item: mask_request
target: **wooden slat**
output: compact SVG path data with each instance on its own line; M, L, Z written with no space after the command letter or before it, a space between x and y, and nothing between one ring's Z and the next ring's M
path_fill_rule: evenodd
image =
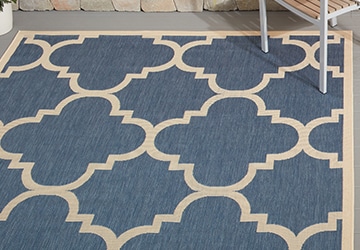
M340 8L344 8L350 6L351 3L347 2L349 1L336 0L332 0L329 2L334 3L335 3L340 6L342 7ZM352 4L354 3L353 1Z
M320 0L283 0L290 5L306 14L311 17L317 19L320 17ZM328 3L328 12L331 13L353 5L354 5L358 4L354 1L352 0L329 0Z
M347 6L342 6L342 4L340 4L336 1L329 1L328 3L329 9L330 7L334 9L334 11L336 11L345 7Z
M292 6L300 11L301 11L311 17L317 19L319 15L319 12L313 9L306 6L302 3L299 2L295 0L284 0L284 2L285 2Z
M320 12L320 1L318 0L307 0L309 1L316 6L316 10L319 14ZM333 7L331 3L330 5L330 0L328 2L328 12L331 13L337 10L336 9L336 8ZM336 7L339 7L337 4ZM305 2L307 1L305 0L304 0Z

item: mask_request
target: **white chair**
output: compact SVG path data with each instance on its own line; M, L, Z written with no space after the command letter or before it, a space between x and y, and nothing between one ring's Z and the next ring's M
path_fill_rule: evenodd
M320 66L319 89L324 95L327 91L327 53L328 23L334 27L337 23L337 16L341 15L360 8L360 0L274 0L287 9L319 27L320 29ZM268 45L267 24L266 5L266 0L259 0L260 19L261 35L261 48L266 54L269 50Z

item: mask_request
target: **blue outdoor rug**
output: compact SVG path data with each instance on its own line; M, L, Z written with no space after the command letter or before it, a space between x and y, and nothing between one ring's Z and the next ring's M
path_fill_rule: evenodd
M352 37L350 32L329 33L329 51L328 94L324 95L318 91L318 32L271 32L270 51L267 55L260 51L260 35L255 32L41 32L20 31L0 62L0 249L187 249L242 249L248 250L353 249L353 209L354 203L352 101Z

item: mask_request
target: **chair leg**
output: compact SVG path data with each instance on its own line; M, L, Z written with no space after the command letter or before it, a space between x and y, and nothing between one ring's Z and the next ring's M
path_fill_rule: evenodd
M335 17L331 19L330 18L329 24L331 27L335 27L337 24L337 18Z
M327 31L323 31L323 33L320 38L320 75L319 90L324 94L326 94L327 90Z
M328 26L327 9L328 5L327 4L328 1L321 1L321 5L320 24L320 69L319 86L319 90L324 94L326 94L327 90L327 62L328 52L327 48L328 32Z
M266 4L266 0L259 0L259 5L260 19L261 37L261 47L262 51L266 53L269 51L268 46L268 42L267 27L267 23Z

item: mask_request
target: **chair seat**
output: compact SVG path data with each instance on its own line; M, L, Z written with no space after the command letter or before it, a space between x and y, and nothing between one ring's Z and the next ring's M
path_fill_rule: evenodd
M311 17L315 19L319 19L320 17L320 0L281 0L284 2L288 4ZM342 10L343 9L352 6L357 6L358 4L353 0L328 0L328 12L331 13Z

